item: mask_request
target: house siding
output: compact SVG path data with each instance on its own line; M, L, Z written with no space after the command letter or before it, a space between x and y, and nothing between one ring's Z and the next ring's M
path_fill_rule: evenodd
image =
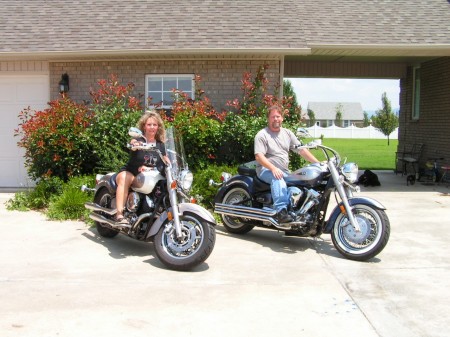
M174 60L140 61L64 62L54 62L50 64L51 99L59 98L58 83L63 73L68 73L70 80L70 87L69 96L76 101L91 100L89 93L91 88L96 88L98 80L107 78L112 74L117 75L119 80L122 84L135 83L134 95L145 94L145 74L189 74L200 75L201 79L200 85L216 110L220 111L227 108L226 101L242 98L241 83L242 77L245 72L251 72L255 75L258 67L265 64L269 65L266 75L269 81L269 88L273 89L274 85L279 83L280 75L280 60L243 60Z
M421 155L419 166L422 167L428 158L439 157L444 157L447 163L450 163L450 135L449 131L450 123L450 58L446 57L427 62L421 64L421 85L420 116L418 120L412 120L413 80L413 67L409 67L406 78L401 79L400 104L401 108L399 122L400 126L399 131L399 149L403 149L405 144L417 143L421 143L425 144L422 156Z

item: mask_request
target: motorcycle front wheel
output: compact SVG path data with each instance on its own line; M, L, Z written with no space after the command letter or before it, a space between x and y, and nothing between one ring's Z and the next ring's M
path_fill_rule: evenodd
M365 261L374 257L382 251L388 242L390 234L390 223L386 213L382 210L367 205L357 204L352 206L354 216L360 227L361 231L357 232L351 224L348 218L345 214L341 213L334 224L331 234L332 241L336 249L344 256L349 259L359 261Z
M226 230L231 233L238 234L244 234L252 230L254 226L247 223L248 219L244 218L236 217L228 215L222 215L223 224ZM249 192L243 188L237 187L229 190L225 195L222 202L224 204L234 205L245 206L251 207L251 198Z
M171 269L181 271L189 270L203 263L209 256L214 248L216 236L215 229L212 225L204 220L200 217L194 214L184 215L180 216L180 220L182 235L181 239L177 237L173 221L167 221L159 230L154 240L154 247L157 256L162 263Z

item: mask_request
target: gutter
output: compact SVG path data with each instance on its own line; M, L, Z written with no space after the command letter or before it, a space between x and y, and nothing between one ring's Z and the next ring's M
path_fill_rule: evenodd
M66 51L41 51L19 52L0 52L0 60L24 60L29 59L52 60L50 61L82 58L82 59L103 58L115 58L120 57L153 59L162 56L166 59L171 56L178 59L191 57L196 58L217 58L217 56L241 58L252 56L256 56L263 57L272 56L278 59L286 55L311 55L311 48L222 48L218 49L208 48L191 48L189 49L154 49L100 50Z
M313 43L308 45L311 49L313 54L319 54L325 50L333 51L341 51L344 55L346 51L356 53L361 52L365 52L366 55L370 55L377 56L381 54L384 55L407 56L450 56L450 44L368 44L355 44ZM372 54L369 52L376 52Z

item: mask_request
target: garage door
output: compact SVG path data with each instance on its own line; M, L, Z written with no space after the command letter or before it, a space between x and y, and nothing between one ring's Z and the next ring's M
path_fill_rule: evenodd
M41 110L46 108L49 100L49 79L48 75L0 75L0 145L2 149L0 152L0 165L1 169L0 180L0 188L12 188L33 186L33 182L28 178L26 170L24 166L24 150L16 145L20 138L14 136L14 129L17 129L19 121L18 116L19 112L29 106L34 110Z

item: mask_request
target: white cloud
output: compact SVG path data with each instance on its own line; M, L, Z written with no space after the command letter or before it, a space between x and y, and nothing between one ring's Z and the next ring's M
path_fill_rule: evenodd
M306 110L309 101L322 102L360 102L364 111L373 111L382 108L381 97L385 91L393 109L399 109L399 92L400 94L399 80L375 79L342 79L310 78L286 78L291 82L297 97L297 101L301 104L302 108Z

